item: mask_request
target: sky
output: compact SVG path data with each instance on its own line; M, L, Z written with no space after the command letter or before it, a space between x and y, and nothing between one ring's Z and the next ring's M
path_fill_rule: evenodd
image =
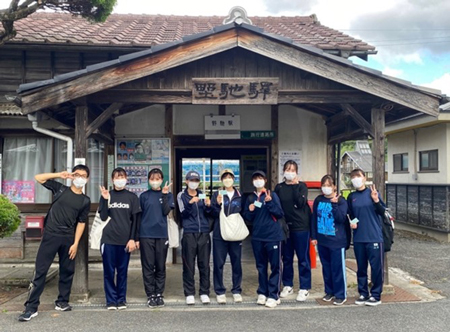
M233 6L242 6L250 16L308 16L315 13L322 25L338 30L353 37L361 39L377 48L378 54L370 56L368 62L355 57L349 58L356 63L379 70L385 74L406 80L418 85L422 85L438 89L450 96L450 18L450 0L444 0L297 0L243 0L239 1L175 0L156 1L140 0L119 0L113 12L118 13L207 16L211 15L226 16ZM0 0L0 8L8 7L10 0Z

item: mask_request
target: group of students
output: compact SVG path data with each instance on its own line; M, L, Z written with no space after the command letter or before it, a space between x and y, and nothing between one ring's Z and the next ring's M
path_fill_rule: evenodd
M220 227L221 210L228 216L239 212L252 228L252 246L258 274L257 304L272 308L280 304L280 299L294 293L294 252L298 257L299 289L296 300L302 302L308 298L311 285L310 243L317 246L323 270L325 294L322 300L341 305L347 301L345 259L345 251L349 248L352 228L355 255L358 267L357 274L359 296L355 304L379 305L383 282L383 239L379 215L383 215L385 207L375 187L366 188L364 171L357 169L351 172L351 181L356 190L346 200L336 193L335 181L331 175L325 175L321 181L322 194L315 199L312 211L308 203L308 189L304 182L299 181L298 166L295 161L285 162L283 181L272 191L267 188L267 177L263 171L256 171L251 175L255 191L244 198L234 185L235 175L231 169L225 169L219 174L224 189L214 193L210 199L198 189L201 180L198 171L189 171L185 177L186 188L176 196L181 218L182 235L183 287L187 305L195 305L195 262L200 274L199 293L202 304L210 303L210 278L211 232L212 230L213 282L217 303L227 303L226 290L223 280L223 272L227 254L230 258L232 273L232 296L235 303L242 302L242 267L241 263L242 241L225 241L222 237ZM126 189L127 175L123 168L118 167L112 172L113 190L100 187L101 196L98 211L102 220L109 221L103 231L100 248L103 261L105 297L108 310L126 309L127 272L131 252L140 248L144 287L149 307L163 307L166 272L165 266L169 246L167 217L175 207L174 198L161 170L153 168L148 174L149 189L138 197ZM34 178L54 193L54 199L46 218L44 235L36 258L36 267L24 311L19 317L19 321L27 321L38 315L39 298L44 288L46 274L57 252L60 266L59 295L55 303L55 310L68 311L73 308L68 304L74 271L74 260L90 207L90 199L81 191L89 178L89 169L83 165L78 165L70 172L39 174ZM54 178L73 179L70 188L54 180ZM370 262L372 287L369 292L367 270Z

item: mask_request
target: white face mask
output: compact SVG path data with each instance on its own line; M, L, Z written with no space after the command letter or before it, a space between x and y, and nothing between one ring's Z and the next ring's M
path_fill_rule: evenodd
M189 189L194 190L196 190L199 186L200 183L198 182L189 181L188 184Z
M331 195L333 192L333 188L331 187L321 187L321 189L325 196L326 195Z
M159 189L162 183L162 181L149 181L149 183L152 189Z
M225 187L228 188L232 187L232 186L234 182L234 180L232 179L227 178L229 179L225 179L222 181Z
M265 184L265 180L254 180L253 183L254 187L258 189L261 188L263 188Z
M362 187L363 185L363 178L359 177L354 177L356 178L351 179L352 184L354 187L354 188L358 189Z
M121 189L125 187L127 183L127 179L117 179L113 180L113 183L115 187Z
M294 180L297 175L295 172L285 172L284 175L285 179L289 181L290 181Z
M80 189L81 188L87 183L87 179L84 179L80 177L76 177L73 181L73 185L74 184L76 188Z

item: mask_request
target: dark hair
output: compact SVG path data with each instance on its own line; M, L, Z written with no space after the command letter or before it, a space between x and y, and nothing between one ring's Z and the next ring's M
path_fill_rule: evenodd
M116 168L112 171L111 178L113 179L117 173L119 175L125 175L123 176L127 177L127 173L126 173L125 169L122 168L122 167L118 167Z
M159 174L161 177L161 179L164 179L163 173L160 169L156 168L155 168L151 170L150 170L148 174L148 180L150 180L151 176L154 174Z
M296 171L297 174L298 172L298 164L293 160L290 160L286 161L283 167L283 171L285 171L289 168L290 168L291 165L293 165Z
M226 175L230 175L234 180L235 178L235 177L232 173L228 172L226 172L222 174L220 178L221 182Z
M353 170L352 170L350 174L350 177L352 177L352 176L361 174L364 178L366 176L365 172L361 169L357 168Z
M321 180L321 186L325 184L327 181L331 183L331 185L335 185L335 181L333 176L328 174L324 176L323 176Z
M143 147L141 143L137 143L136 145L135 143L135 149L139 146Z
M88 179L90 175L90 171L88 167L84 165L80 164L75 166L74 166L72 170L72 174L73 173L78 170L81 170L86 172L87 174Z

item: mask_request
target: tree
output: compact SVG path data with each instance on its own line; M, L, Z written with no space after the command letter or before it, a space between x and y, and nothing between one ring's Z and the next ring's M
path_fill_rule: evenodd
M20 212L16 205L9 201L7 197L3 195L0 195L0 239L4 237L9 236L18 228L21 222L20 216Z
M49 9L61 12L70 13L74 15L80 16L94 22L104 22L111 13L117 1L118 0L11 0L9 8L0 10L0 20L4 29L0 31L0 45L12 39L17 35L14 26L15 21L22 19L30 15L40 9Z

